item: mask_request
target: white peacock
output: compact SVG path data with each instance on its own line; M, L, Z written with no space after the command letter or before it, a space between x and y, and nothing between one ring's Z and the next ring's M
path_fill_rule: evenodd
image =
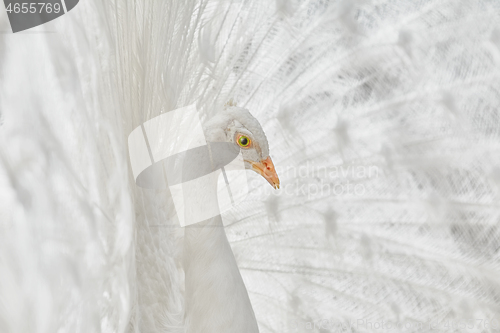
M274 0L169 0L81 1L69 14L22 34L0 34L0 332L180 332L229 333L252 332L397 332L447 331L496 332L500 313L500 202L500 117L500 3L496 0L453 1L433 0ZM241 150L246 168L254 168L274 186L278 182L268 155L270 149L281 183L277 192L257 173L247 172L249 194L240 204L209 220L180 228L173 191L138 187L128 158L127 137L134 129L152 119L188 105L196 105L207 141L225 142ZM1 30L10 31L5 13L0 13ZM224 105L232 97L239 105Z

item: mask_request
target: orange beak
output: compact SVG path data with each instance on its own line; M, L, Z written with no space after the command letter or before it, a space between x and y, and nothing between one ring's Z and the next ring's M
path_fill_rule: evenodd
M252 166L252 169L258 173L266 179L275 189L279 189L280 182L273 163L270 157L269 157L264 160L260 162L256 163L257 162L250 162Z

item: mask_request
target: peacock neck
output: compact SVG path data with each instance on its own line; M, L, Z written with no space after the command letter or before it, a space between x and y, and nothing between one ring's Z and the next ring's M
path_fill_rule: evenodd
M221 217L218 216L202 222L185 227L184 251L185 289L185 308L186 332L191 333L201 332L206 333L232 333L236 332L249 333L258 332L255 316L249 300L248 294L224 230Z

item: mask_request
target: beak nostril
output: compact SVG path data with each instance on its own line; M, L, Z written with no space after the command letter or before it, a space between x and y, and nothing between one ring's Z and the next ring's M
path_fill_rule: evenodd
M252 165L253 170L257 172L265 178L275 189L279 189L279 180L277 175L275 169L274 165L270 157L265 158L267 159L262 160L262 159L258 162L250 162Z
M273 169L271 165L266 162L263 163L266 169L271 171Z

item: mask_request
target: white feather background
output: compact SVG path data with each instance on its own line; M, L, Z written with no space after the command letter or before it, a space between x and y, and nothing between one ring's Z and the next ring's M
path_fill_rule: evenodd
M244 203L223 215L225 230L247 288L261 332L427 332L431 331L492 332L500 331L500 110L500 2L493 0L356 0L251 1L237 0L107 1L82 0L71 12L42 26L12 35L3 8L0 23L0 332L184 332L184 281L181 261L183 237L168 190L145 190L136 186L128 163L127 136L135 127L160 114L196 102L204 120L216 114L230 99L251 111L265 130L282 188L277 192L256 174L249 173L251 192Z

